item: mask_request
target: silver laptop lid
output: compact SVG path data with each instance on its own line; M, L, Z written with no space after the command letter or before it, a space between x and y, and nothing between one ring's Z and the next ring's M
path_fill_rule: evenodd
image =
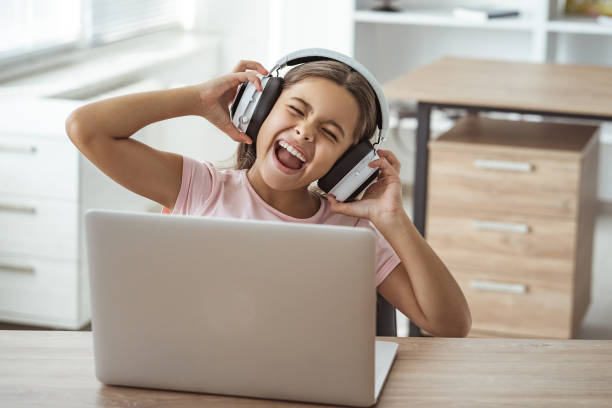
M125 212L104 210L88 210L85 215L87 251L89 263L96 376L100 381L110 384L338 404L367 406L374 402L375 278L375 237L372 231L362 228Z

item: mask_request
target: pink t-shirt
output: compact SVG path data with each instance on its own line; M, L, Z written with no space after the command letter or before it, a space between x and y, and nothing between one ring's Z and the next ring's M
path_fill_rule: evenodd
M212 217L218 217L317 224L362 227L371 229L376 234L376 285L378 286L401 261L393 249L383 236L369 220L331 212L327 199L321 197L321 205L316 214L309 218L303 219L291 217L277 210L264 201L254 190L246 175L246 170L234 170L218 171L209 161L199 162L183 155L183 166L181 187L173 210L170 214L181 215L198 215ZM170 213L167 208L163 208L162 213Z

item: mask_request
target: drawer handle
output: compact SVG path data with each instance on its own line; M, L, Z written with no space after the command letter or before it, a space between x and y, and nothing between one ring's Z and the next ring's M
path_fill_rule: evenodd
M32 273L32 275L35 271L35 268L31 266L23 266L4 264L0 264L0 270L4 271L8 271L24 273Z
M34 207L28 206L24 206L0 203L0 211L13 212L22 212L31 214L35 214L36 212L36 208Z
M476 280L470 280L469 284L472 289L490 291L491 291L520 294L525 294L527 291L527 286L523 284L515 284L495 282L490 281Z
M514 223L508 223L488 221L477 220L473 220L473 226L479 230L496 231L513 232L526 234L530 231L530 227L526 224Z
M533 169L533 164L526 162L507 161L497 160L476 159L474 162L474 166L481 169L504 170L508 171L531 172Z
M22 146L16 145L14 145L0 144L0 151L5 152L22 153L31 154L35 154L37 151L37 147L32 145L27 146L21 145Z

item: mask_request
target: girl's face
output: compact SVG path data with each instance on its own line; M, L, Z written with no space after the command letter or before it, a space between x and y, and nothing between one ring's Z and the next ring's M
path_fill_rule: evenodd
M297 83L283 91L260 129L256 142L257 157L253 167L258 168L262 178L270 188L280 191L288 191L306 187L326 174L340 157L354 143L354 134L358 119L359 107L354 97L344 88L329 80L322 78L310 78ZM280 142L293 146L305 160L299 169L289 169L281 164L277 154L282 148Z

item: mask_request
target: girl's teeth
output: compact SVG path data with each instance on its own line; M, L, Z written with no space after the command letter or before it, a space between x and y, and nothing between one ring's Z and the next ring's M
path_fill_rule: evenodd
M305 162L305 160L303 157L297 150L287 143L283 141L282 141L278 144L287 150L303 162Z

